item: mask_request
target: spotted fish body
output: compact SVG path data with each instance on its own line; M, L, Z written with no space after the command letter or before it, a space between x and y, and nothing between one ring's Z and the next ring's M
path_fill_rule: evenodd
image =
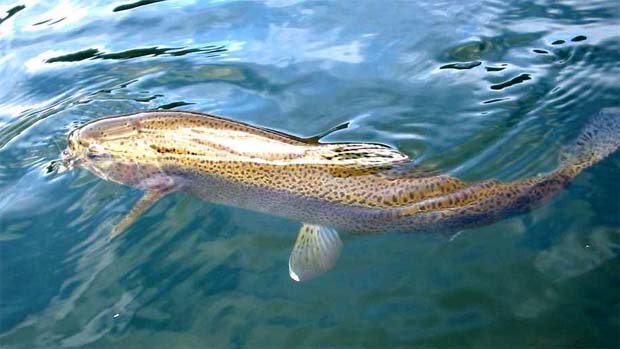
M335 229L358 233L409 232L448 232L492 222L510 215L526 212L546 202L557 194L580 172L617 149L619 145L618 109L607 109L598 114L576 142L566 150L561 167L548 174L520 181L505 183L493 180L470 184L447 175L421 176L416 168L411 169L408 157L394 149L382 145L362 143L320 143L210 115L185 112L145 112L96 120L73 131L69 136L68 158L103 178L145 190L147 195L117 228L116 235L161 196L174 191L188 192L209 201L263 212L300 221L305 223L296 245L304 245L300 253L311 253L311 258L330 259L329 246L340 243ZM329 268L317 260L317 265L300 264L299 270L310 276ZM312 244L312 236L328 239L315 242L328 246L327 252ZM301 277L291 267L291 277ZM307 252L309 243L315 250Z

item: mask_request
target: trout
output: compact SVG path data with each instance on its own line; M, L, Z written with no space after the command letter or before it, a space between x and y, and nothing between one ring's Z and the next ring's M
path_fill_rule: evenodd
M118 236L161 197L174 192L186 192L210 202L258 211L298 221L302 224L289 259L289 274L296 281L311 279L332 268L341 252L342 244L338 231L358 233L413 232L450 233L491 223L510 216L525 213L549 201L572 181L581 172L617 150L620 145L620 107L602 110L592 118L575 141L562 151L559 168L551 172L522 180L507 182L492 180L468 182L446 175L434 175L414 167L407 155L385 145L368 143L322 143L314 139L306 139L208 114L178 111L151 111L102 118L90 122L70 132L64 158L69 165L85 168L100 178L143 190L145 194L130 211L111 231L110 238Z

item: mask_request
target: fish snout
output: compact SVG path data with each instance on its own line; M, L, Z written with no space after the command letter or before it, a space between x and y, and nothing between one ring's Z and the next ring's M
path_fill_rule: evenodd
M128 140L138 135L139 125L137 121L122 117L120 118L114 118L98 120L84 125L70 132L68 139L68 152L71 157L78 158L84 155L88 157L96 155L101 155L111 151L111 150L123 145L125 140Z
M68 139L67 155L70 158L76 159L83 155L87 154L91 149L97 147L97 140L91 137L85 136L83 134L83 129L79 128L70 132Z
M75 129L69 133L67 140L67 149L63 153L63 158L68 159L77 159L82 152L85 147L80 141L79 134L79 129Z

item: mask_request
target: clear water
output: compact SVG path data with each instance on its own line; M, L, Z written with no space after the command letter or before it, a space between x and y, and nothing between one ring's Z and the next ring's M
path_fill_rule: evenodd
M287 261L299 223L205 202L183 194L170 195L156 205L119 240L107 244L106 234L141 195L138 191L101 180L84 171L57 173L50 169L72 127L101 116L158 108L209 112L303 136L312 136L349 121L350 127L331 134L324 141L370 141L393 145L422 163L468 180L523 178L556 168L560 151L599 108L620 105L620 3L616 1L450 1L384 2L379 1L305 2L274 0L259 2L178 0L131 6L119 1L0 1L0 176L0 348L23 348L374 347L379 348L618 347L620 322L620 157L617 153L584 173L552 203L532 213L463 233L451 243L434 236L412 234L371 236L343 235L345 248L336 269L319 278L299 285L288 278Z

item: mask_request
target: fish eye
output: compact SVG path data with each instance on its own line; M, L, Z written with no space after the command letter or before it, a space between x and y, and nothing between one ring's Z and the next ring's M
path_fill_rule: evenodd
M110 159L113 157L108 153L103 153L87 152L86 154L86 158L90 160L103 160Z
M110 153L109 155L102 146L96 144L92 144L88 146L88 150L86 153L86 157L91 160L99 160L103 159L108 158L110 157Z
M88 150L91 152L99 153L104 151L104 148L101 146L97 144L92 144L88 146Z

